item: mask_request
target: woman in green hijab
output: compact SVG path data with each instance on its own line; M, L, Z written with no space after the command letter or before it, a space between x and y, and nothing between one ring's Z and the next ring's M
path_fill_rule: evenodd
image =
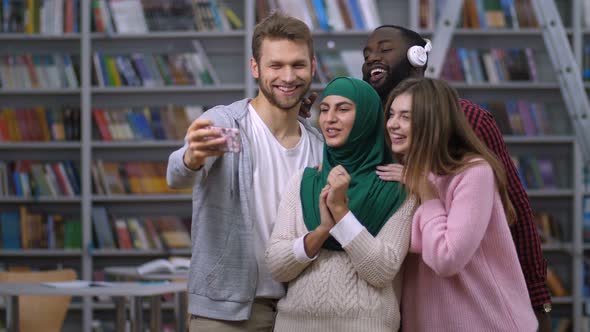
M275 225L267 251L267 262L274 279L289 284L286 296L279 301L275 331L395 331L399 329L400 316L396 290L400 280L396 276L408 250L411 220L415 207L414 198L406 197L404 188L397 182L385 182L375 174L376 166L391 162L391 152L385 144L383 114L380 98L371 86L362 80L341 76L328 84L321 97L319 123L325 140L322 168L307 168L294 176L283 193Z

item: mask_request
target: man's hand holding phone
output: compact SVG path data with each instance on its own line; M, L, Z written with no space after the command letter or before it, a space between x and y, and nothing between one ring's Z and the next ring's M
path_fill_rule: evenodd
M238 129L213 127L212 121L207 119L196 119L188 128L186 136L188 143L188 147L184 155L184 162L187 167L194 170L200 169L205 163L208 157L221 155L228 151L237 152L240 150L240 141Z

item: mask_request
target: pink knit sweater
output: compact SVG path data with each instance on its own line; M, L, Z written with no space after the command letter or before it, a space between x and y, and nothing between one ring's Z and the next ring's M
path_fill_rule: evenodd
M531 306L524 278L507 222L501 200L496 188L493 172L489 164L483 162L457 175L431 178L438 190L440 198L424 202L415 213L413 220L410 252L405 262L402 304L402 324L404 331L536 331L537 321Z

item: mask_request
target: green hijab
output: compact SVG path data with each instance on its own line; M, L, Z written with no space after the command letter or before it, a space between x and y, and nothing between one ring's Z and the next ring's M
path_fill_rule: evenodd
M329 83L323 93L320 100L330 95L336 95L345 97L353 101L356 106L355 120L349 136L343 146L331 148L324 143L322 169L319 173L317 168L305 168L301 184L301 197L304 221L307 228L310 232L320 225L319 200L319 195L327 180L328 175L334 166L342 165L352 177L347 194L349 201L349 207L358 220L362 223L373 236L377 235L383 226L394 213L405 199L405 191L399 182L387 182L380 179L376 174L376 166L393 162L392 154L385 143L384 118L381 101L375 90L367 83L358 79L347 77L337 77ZM324 243L323 248L334 250L342 250L340 244L331 237Z

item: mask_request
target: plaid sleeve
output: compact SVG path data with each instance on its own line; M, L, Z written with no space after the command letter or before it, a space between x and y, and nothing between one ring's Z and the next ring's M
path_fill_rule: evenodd
M540 244L540 239L532 215L532 211L528 197L508 152L501 133L492 114L478 105L467 100L461 99L460 104L467 118L478 137L495 153L504 166L508 181L508 193L516 211L518 218L517 222L510 227L528 289L532 305L536 309L541 309L544 303L551 302L550 293L546 284L547 263L543 256Z

